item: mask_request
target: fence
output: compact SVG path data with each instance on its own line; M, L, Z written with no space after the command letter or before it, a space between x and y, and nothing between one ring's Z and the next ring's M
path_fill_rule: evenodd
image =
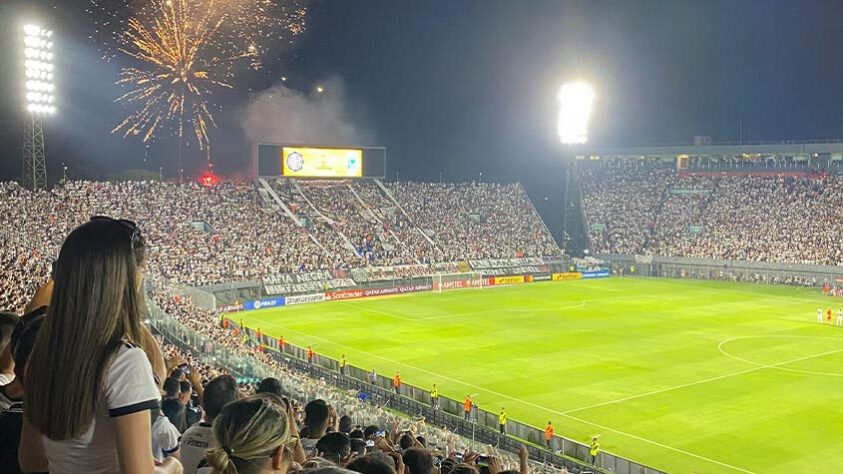
M252 328L240 328L234 320L229 319L230 328L237 328L249 336L251 340L264 345L275 356L297 370L308 372L314 377L323 379L340 388L358 390L371 394L377 402L384 403L397 410L412 416L421 416L437 426L445 426L452 431L480 443L496 445L505 450L515 453L526 440L531 459L569 468L576 467L583 473L583 469L622 474L662 474L660 470L631 461L604 451L600 452L594 466L590 464L589 445L555 435L551 445L560 455L539 447L544 445L544 430L510 419L507 423L507 436L499 435L498 414L478 409L473 411L470 422L465 420L462 402L442 396L438 397L438 408L433 407L429 391L407 384L401 384L399 396L392 390L392 379L376 374L374 384L369 382L369 372L357 367L347 366L345 375L339 374L339 361L317 354L312 363L306 361L306 349L287 343L282 351L277 340L262 334L260 339Z
M178 347L204 359L208 360L241 376L248 377L263 377L268 376L264 369L262 364L257 363L255 359L231 353L228 349L188 327L166 314L151 298L147 298L147 305L150 324L159 334Z
M597 256L610 262L614 272L644 276L720 280L775 284L787 284L803 286L819 286L826 282L833 283L843 279L843 267L816 265L763 262L753 262L726 260L685 258L679 257L643 256L610 254Z

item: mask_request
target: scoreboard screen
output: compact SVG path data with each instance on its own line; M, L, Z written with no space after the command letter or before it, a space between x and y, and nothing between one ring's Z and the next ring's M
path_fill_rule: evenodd
M341 178L362 177L363 165L363 154L361 149L341 149L297 147L282 147L282 175L286 177L314 177Z
M292 144L276 144L258 143L256 147L257 170L258 176L269 177L310 178L325 179L383 178L386 173L386 150L382 147L343 147L345 148Z

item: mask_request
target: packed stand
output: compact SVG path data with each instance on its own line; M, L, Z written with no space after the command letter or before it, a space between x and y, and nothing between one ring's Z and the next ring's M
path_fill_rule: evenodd
M594 253L646 254L695 258L828 265L840 265L843 261L843 248L836 244L836 236L832 229L843 217L843 177L832 175L773 175L731 174L721 176L682 174L669 169L640 166L602 166L580 169L585 207Z
M357 253L368 262L375 265L392 265L404 263L414 263L413 256L388 228L376 218L375 214L363 204L348 183L316 182L307 184L300 184L301 191L320 212L333 221L336 230L347 237Z
M239 281L254 281L273 274L317 271L341 271L357 267L526 256L553 256L561 254L519 185L474 184L438 185L403 183L390 185L402 208L397 207L373 182L295 185L274 183L273 187L303 226L273 206L252 184L226 183L209 188L192 183L182 185L158 182L96 182L82 181L66 183L48 191L28 191L13 183L0 183L0 309L20 311L25 301L48 276L63 236L92 216L117 216L135 221L150 241L146 265L150 274L190 286Z
M662 169L646 167L628 166L617 168L605 166L580 170L580 180L590 233L592 249L595 253L642 254L646 248L658 215L659 205L664 197L666 184L670 179L670 172Z
M388 185L389 190L414 223L432 239L442 252L442 261L453 261L465 259L508 258L540 256L560 256L561 252L541 220L523 189L517 184L477 183L427 183L395 182Z

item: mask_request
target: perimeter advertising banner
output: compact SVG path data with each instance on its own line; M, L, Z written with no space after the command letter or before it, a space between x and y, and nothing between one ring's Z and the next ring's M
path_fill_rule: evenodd
M525 278L522 274L517 276L511 276L493 277L494 285L505 285L518 284L525 283Z
M378 296L382 296L416 292L429 291L433 289L432 284L420 284L418 285L408 285L395 287L363 289L341 290L325 293L325 300L332 301L371 297Z
M568 272L564 273L556 273L552 274L552 281L559 281L578 280L582 278L582 274L578 272Z
M361 149L312 148L305 147L284 147L282 151L282 176L290 177L306 178L310 177L321 178L350 178L363 176L363 153Z
M296 296L290 296L285 298L285 305L290 306L290 305L305 304L325 301L326 297L325 293L319 293L315 294Z
M285 298L283 297L266 298L258 300L248 301L244 303L242 309L247 310L256 310L266 308L277 307L285 305Z

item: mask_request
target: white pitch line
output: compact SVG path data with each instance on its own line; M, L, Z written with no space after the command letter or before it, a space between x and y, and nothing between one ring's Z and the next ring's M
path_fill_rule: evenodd
M605 431L608 431L688 456L747 474L758 474L758 473L677 448L602 425L577 417L508 395L476 385L445 376L417 367L349 346L318 336L301 331L293 330L288 328L288 330L341 347L385 361L402 366L468 387L478 389L505 399L514 401L583 423Z
M696 381L643 393L581 407L565 411L562 413L567 414L618 403L689 387L757 371L768 368L779 368L779 366L785 365L828 355L840 352L843 352L843 348L818 354L798 358L768 365L760 364L740 359L735 359L755 366L747 369L722 375Z

